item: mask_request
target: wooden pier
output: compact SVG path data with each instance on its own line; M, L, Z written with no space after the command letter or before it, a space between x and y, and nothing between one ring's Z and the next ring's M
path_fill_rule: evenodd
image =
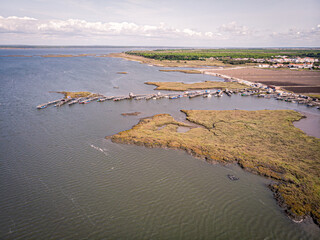
M282 94L274 92L269 89L263 89L254 87L256 88L252 88L237 90L210 90L192 91L177 93L161 94L160 92L157 94L154 93L150 94L136 94L130 93L126 96L105 96L101 94L90 94L89 96L80 98L65 98L56 100L36 106L37 109L42 109L46 108L51 105L53 105L56 107L60 107L68 103L69 107L76 104L86 104L95 101L99 102L103 102L112 100L115 102L127 100L155 100L165 98L172 100L187 97L190 99L197 97L202 96L206 98L213 96L218 97L222 97L224 93L228 96L231 96L238 93L242 96L256 96L260 98L265 98L269 99L272 98L290 103L304 104L310 107L317 107L320 111L320 101L317 99L302 95L299 95L291 93L282 93Z
M59 102L60 102L64 99L57 99L59 100L55 100L47 103L42 104L37 106L37 109L43 109L51 105L56 104Z

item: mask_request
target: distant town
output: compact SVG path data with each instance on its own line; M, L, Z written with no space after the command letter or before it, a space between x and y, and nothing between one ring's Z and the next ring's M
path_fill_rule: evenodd
M160 61L160 65L173 66L167 63L170 62L175 61L177 66L185 67L190 66L188 67L206 66L215 66L228 67L236 65L250 66L254 65L261 68L277 68L300 69L306 69L319 70L320 49L175 49L171 50L165 49L166 50L146 51L127 51L126 55L137 56Z
M302 58L300 57L291 57L278 55L272 58L235 58L232 60L237 61L244 61L256 63L262 63L258 65L258 67L263 68L280 68L301 69L319 69L319 59L315 58L307 57Z

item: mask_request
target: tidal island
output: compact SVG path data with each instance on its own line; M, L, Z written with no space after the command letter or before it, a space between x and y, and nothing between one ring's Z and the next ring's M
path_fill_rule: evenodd
M234 110L215 111L211 110L180 110L187 115L186 122L178 122L170 114L160 114L147 118L141 119L139 123L130 129L109 137L113 142L139 145L153 148L157 147L181 149L194 156L205 159L209 163L219 162L224 164L231 163L236 163L246 170L273 179L269 186L278 202L290 217L297 221L301 221L310 215L316 223L320 225L320 139L306 135L303 131L294 127L293 122L302 119L304 115L292 110L262 110L256 111ZM181 127L185 131L180 131Z
M190 83L191 84L180 82L145 82L145 84L150 85L154 85L158 87L154 90L180 91L197 90L212 89L223 89L235 90L235 89L239 90L248 88L248 86L246 85L235 82L228 82L208 81L204 81L206 82Z

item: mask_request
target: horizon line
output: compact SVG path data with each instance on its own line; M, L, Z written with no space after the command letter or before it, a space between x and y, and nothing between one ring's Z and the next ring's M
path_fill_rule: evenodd
M320 49L320 47L303 47L299 46L293 47L281 47L277 46L271 47L230 47L232 46L224 47L217 47L201 46L197 47L193 46L158 46L152 45L148 46L138 45L42 45L34 44L36 45L30 44L0 44L0 49L7 48L18 48L16 49L23 48L181 48L202 49L255 49L312 49L312 50L316 49Z

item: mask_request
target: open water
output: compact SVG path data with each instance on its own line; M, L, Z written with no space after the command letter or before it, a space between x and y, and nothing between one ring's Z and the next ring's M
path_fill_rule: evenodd
M130 93L152 93L154 87L142 84L147 81L177 81L192 82L221 79L205 75L191 75L174 72L159 72L159 68L115 58L89 57L61 58L42 58L41 54L68 54L91 53L103 54L128 50L115 48L95 49L40 49L0 50L0 170L0 239L282 239L320 239L320 229L311 222L298 224L291 221L277 204L267 186L269 180L246 172L236 166L211 165L199 159L193 158L182 151L155 149L112 143L104 137L131 128L140 118L160 113L169 113L181 120L185 118L179 109L206 109L219 110L239 108L248 110L269 109L296 109L312 117L296 124L308 133L319 137L320 111L314 108L268 99L237 96L207 99L203 98L169 100L131 101L94 103L36 110L36 105L62 97L48 91L86 91L97 92L107 95L120 95ZM143 113L138 116L123 116L119 114L136 111ZM239 181L230 181L226 174L233 174L239 177ZM33 57L8 57L8 55L24 55ZM127 71L126 75L116 74L121 71Z

